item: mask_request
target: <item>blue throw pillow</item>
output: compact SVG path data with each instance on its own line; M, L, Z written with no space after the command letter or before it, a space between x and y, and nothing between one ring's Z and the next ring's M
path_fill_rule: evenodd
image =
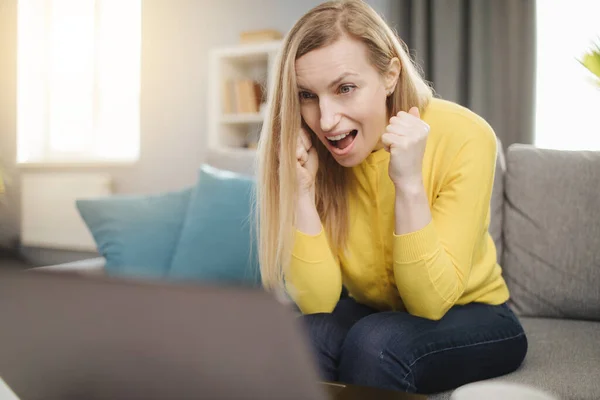
M99 253L106 258L105 270L109 275L145 278L164 278L168 270L181 232L192 191L192 187L179 191L153 195L118 195L105 198L78 200L76 204L79 212L91 233L97 245Z
M201 167L197 185L192 195L183 228L168 276L171 280L191 280L229 285L259 286L261 282L255 243L252 239L251 206L251 198L255 182L249 177L205 165Z

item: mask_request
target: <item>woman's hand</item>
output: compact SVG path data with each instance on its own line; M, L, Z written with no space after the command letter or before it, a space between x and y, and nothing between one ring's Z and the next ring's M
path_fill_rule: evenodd
M403 191L418 190L422 187L422 164L427 140L430 128L428 124L421 120L418 108L413 106L408 113L402 111L390 119L390 124L386 127L386 131L382 136L382 141L387 151L390 151L389 175L397 190Z
M315 179L318 168L318 157L316 149L312 145L311 138L304 128L301 128L299 133L296 152L297 164L297 179L299 187L299 196L310 195L314 198L315 183Z
M419 231L429 224L432 218L427 196L423 185L422 168L423 158L430 127L422 121L417 107L412 107L408 113L402 111L390 119L390 125L386 126L386 131L382 136L382 142L391 155L388 169L389 175L396 187L395 212L395 234L400 235Z

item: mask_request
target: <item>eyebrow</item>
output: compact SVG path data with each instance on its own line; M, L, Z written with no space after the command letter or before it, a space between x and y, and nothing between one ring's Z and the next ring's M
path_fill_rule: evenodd
M343 73L337 78L328 85L328 89L336 86L349 76L358 76L358 74L356 73L350 72L347 72ZM299 85L298 84L298 89L303 90L309 90Z

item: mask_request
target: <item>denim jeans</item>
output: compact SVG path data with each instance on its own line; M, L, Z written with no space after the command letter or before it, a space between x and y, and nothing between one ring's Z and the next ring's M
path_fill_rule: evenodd
M332 313L309 314L301 317L306 324L323 380L427 394L449 390L470 382L504 375L517 369L525 357L527 350L527 340L521 324L506 304L495 306L478 303L452 307L440 321L434 321L414 316L406 312L380 312L359 303L349 297L342 297Z

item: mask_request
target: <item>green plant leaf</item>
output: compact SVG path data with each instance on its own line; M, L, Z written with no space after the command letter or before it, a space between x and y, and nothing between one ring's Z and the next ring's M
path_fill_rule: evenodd
M596 51L589 53L585 54L582 61L581 61L583 65L595 75L600 78L600 52L594 52Z

